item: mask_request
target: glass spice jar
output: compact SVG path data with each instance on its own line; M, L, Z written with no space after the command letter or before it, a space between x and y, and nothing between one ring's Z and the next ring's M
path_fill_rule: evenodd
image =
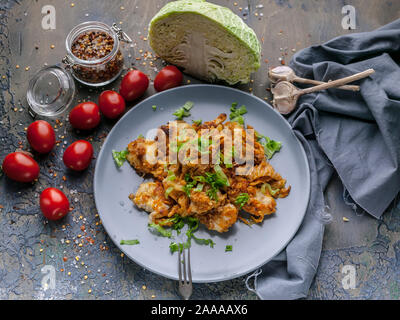
M66 46L67 54L64 58L63 61L71 71L74 78L78 81L86 85L98 87L106 85L112 82L121 74L124 63L124 58L120 48L120 41L129 42L133 41L114 23L111 27L101 22L94 21L90 21L79 24L71 30L66 39Z
M55 65L40 69L30 81L26 97L28 104L28 109L30 114L34 119L36 116L55 117L59 116L66 111L74 100L75 92L75 84L73 78L82 83L89 86L103 86L112 82L120 75L123 69L124 59L120 47L120 41L130 43L133 41L114 23L111 27L101 22L91 21L80 24L71 30L67 37L66 41L67 55L62 59L63 65L60 63Z

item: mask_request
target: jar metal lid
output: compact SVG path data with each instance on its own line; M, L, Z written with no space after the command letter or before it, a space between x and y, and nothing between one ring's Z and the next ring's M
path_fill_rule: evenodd
M35 75L30 81L27 93L27 101L30 108L30 112L33 117L37 115L49 117L55 117L66 111L72 102L75 94L75 83L70 73L63 68L57 65L53 65L40 70Z

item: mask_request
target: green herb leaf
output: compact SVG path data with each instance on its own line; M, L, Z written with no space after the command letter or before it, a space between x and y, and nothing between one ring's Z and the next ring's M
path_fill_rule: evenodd
M226 245L225 252L231 252L232 250L232 245Z
M120 243L122 245L136 245L140 244L140 241L136 239L132 240L121 240Z
M180 108L176 110L176 111L172 114L176 116L178 120L182 120L184 117L188 117L191 115L189 111L190 111L194 104L193 102L189 101L188 101Z
M112 151L112 155L117 166L120 167L121 167L126 160L126 158L128 154L129 153L127 149L119 152L114 150Z
M169 246L171 253L177 252L178 251L182 252L183 248L183 244L181 243L171 242Z
M175 174L171 171L168 171L168 175L166 179L168 180L166 181L174 181L176 178Z
M192 237L196 242L197 243L201 245L208 245L212 248L213 248L215 244L212 240L213 239L206 239L198 238L193 235L192 236Z
M233 103L231 108L230 109L231 113L229 117L230 120L234 122L237 122L242 125L244 124L244 120L243 115L247 113L247 110L245 106L243 104L238 110L237 105L238 105L237 103Z
M187 101L183 106L182 108L187 111L189 111L193 108L194 104L195 103L191 101Z
M193 123L197 125L201 125L202 124L202 120L192 120Z
M155 105L153 105L152 108L155 112L157 108L157 106Z
M172 235L171 231L164 229L161 225L154 223L152 223L148 225L148 227L155 230L159 232L162 236L170 238L172 237Z
M235 203L238 205L240 205L240 210L249 200L249 194L247 193L242 193L236 198Z

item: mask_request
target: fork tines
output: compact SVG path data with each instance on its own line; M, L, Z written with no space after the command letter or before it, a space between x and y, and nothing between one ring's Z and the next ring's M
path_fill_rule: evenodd
M178 255L178 263L179 285L179 291L181 295L185 300L189 299L192 293L192 277L191 273L190 256L190 246L187 250L187 263L186 260L186 256L184 247L182 250L183 260L181 258L181 250L178 250L179 254ZM183 272L183 277L182 278L182 274ZM182 270L183 267L183 271Z

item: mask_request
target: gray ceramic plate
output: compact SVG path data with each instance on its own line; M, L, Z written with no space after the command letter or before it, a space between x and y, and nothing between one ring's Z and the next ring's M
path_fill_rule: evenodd
M147 227L148 214L137 209L128 198L129 194L135 192L143 180L126 162L119 170L115 165L112 156L112 150L122 150L141 134L145 135L149 129L156 128L174 119L173 112L189 100L195 103L188 121L199 119L205 121L214 119L221 113L228 113L232 102L246 105L248 112L245 116L245 121L261 133L282 142L283 146L280 152L273 157L271 163L293 188L287 198L277 200L277 212L259 225L248 226L239 222L234 225L228 233L220 234L200 228L195 236L203 238L211 238L216 244L214 248L193 243L191 251L193 282L210 282L228 280L251 272L264 264L280 252L295 234L303 219L308 204L310 189L310 175L306 155L300 143L283 117L262 100L249 94L228 87L212 85L190 85L173 89L154 95L135 106L116 124L109 134L98 157L94 177L94 192L96 204L105 229L116 245L132 260L143 267L167 278L177 279L177 254L171 254L169 249L170 239L161 237L149 231ZM139 239L141 244L132 246L119 244L121 239ZM233 252L225 252L226 245L233 245ZM153 104L157 106L156 112L152 108Z

